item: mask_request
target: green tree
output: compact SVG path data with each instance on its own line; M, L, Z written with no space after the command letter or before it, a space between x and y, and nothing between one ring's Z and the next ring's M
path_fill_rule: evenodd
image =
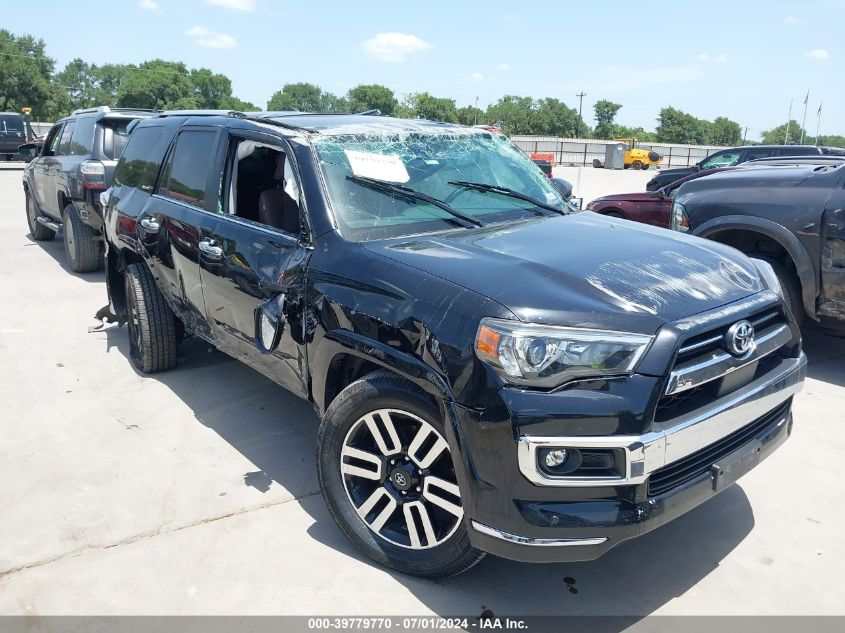
M742 141L742 129L740 124L725 117L717 117L712 123L710 127L710 134L709 143L716 145L733 146L739 145Z
M615 131L614 120L622 105L604 99L595 103L594 110L596 125L594 132L595 138L611 140L615 135Z
M838 135L820 135L817 139L813 139L812 143L818 141L818 145L842 148L845 148L845 137Z
M267 104L267 109L271 111L321 112L323 108L324 93L320 87L314 84L301 82L285 84L281 90L273 94Z
M479 108L472 106L466 106L457 109L457 115L456 119L459 124L471 126L484 123L484 112Z
M397 107L398 102L392 90L384 86L376 84L366 84L364 85L359 85L349 90L347 94L348 105L350 112L362 112L374 109L379 109L384 116L393 116Z
M31 107L34 119L46 119L51 104L59 96L51 80L56 61L46 55L44 41L28 35L18 36L4 29L0 29L0 110L11 110L18 111L23 107Z
M65 92L67 96L69 109L86 108L97 105L98 90L97 79L94 73L96 66L90 65L80 58L75 58L66 65L64 69L55 75L56 88Z
M189 76L194 88L194 98L198 108L207 109L223 109L224 100L232 96L231 82L229 78L224 75L213 73L210 69L204 68L192 69Z
M787 122L762 133L762 144L784 144L785 142L787 127ZM789 134L787 144L798 144L801 138L802 129L798 121L792 119L789 123ZM805 130L804 139L804 143L812 142L808 136Z
M641 127L629 127L617 124L613 126L613 138L635 138L642 141L655 142L657 141L657 136L655 132L647 132Z
M156 109L189 109L197 107L196 90L186 66L179 62L170 62L158 59L145 62L139 65L137 70L130 71L119 83L117 98L117 105L121 107L130 107Z
M689 144L705 144L709 142L710 134L710 122L700 119L672 107L664 107L660 112L656 134L658 142Z
M544 98L536 101L532 106L533 110L531 120L534 134L569 137L574 137L587 128L575 109L567 106L559 100L554 98Z
M509 95L505 95L495 103L490 105L485 114L486 123L495 124L501 124L502 131L507 135L518 134L530 134L535 133L533 117L534 113L534 102L532 98Z
M417 117L434 121L457 122L457 111L456 104L454 99L435 97L426 92L410 94L406 100L408 104Z

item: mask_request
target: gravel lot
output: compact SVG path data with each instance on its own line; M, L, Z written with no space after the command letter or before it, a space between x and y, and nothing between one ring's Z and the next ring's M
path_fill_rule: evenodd
M36 244L28 235L19 170L0 169L0 248L6 259L0 273L0 614L478 614L485 608L497 614L845 614L841 580L845 554L839 472L845 456L845 341L812 330L806 335L810 377L797 403L794 435L776 454L723 494L681 518L590 563L527 565L490 557L464 576L436 583L391 573L363 559L336 529L319 494L313 465L317 420L312 408L241 364L192 340L181 347L178 369L153 377L141 377L129 366L125 329L88 333L95 311L107 302L102 273L75 275L67 270L61 240ZM578 192L586 201L605 193L642 189L650 174L586 169ZM578 593L569 592L564 577L575 578ZM560 175L576 181L578 173L562 168Z

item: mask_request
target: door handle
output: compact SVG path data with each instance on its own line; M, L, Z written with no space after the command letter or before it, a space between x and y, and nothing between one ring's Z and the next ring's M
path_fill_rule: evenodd
M198 244L199 250L210 259L221 259L223 255L223 249L215 240L207 239L201 239Z
M149 217L143 217L140 222L141 226L147 231L153 233L157 233L160 229L160 224L155 218Z

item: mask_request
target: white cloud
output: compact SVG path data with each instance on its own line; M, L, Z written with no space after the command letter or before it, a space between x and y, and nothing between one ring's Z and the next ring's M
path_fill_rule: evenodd
M783 24L789 26L797 25L802 21L799 17L792 15L788 15L783 20Z
M412 34L393 32L377 33L374 37L363 42L362 47L367 55L376 59L387 62L405 62L408 55L424 51L433 48L431 44Z
M504 63L497 65L497 70L502 71L509 71L512 67L508 64Z
M139 7L142 9L152 11L156 11L160 8L158 4L152 0L139 0Z
M189 37L193 39L196 45L209 48L234 48L237 44L236 40L228 34L218 33L201 26L195 26L184 33Z
M256 2L253 0L205 0L205 4L213 6L217 6L240 11L254 11Z
M813 49L805 54L805 56L813 59L824 60L829 59L830 55L828 51L824 49Z
M697 56L697 60L702 61L718 63L723 63L728 61L727 55L723 53L713 54L706 53L702 53Z
M470 78L474 81L483 81L485 76L481 73L476 71L471 74Z

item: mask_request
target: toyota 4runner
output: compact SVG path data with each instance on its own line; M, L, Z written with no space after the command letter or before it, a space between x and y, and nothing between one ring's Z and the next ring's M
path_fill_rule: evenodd
M32 159L24 170L23 179L28 224L32 237L37 241L51 240L61 230L66 253L71 269L76 272L89 272L99 268L103 253L101 209L99 203L99 194L111 184L112 173L129 135L128 128L133 121L150 115L148 111L103 107L79 110L57 122L50 130L42 147L32 143L20 145L21 154Z
M104 194L107 282L112 318L128 321L130 359L142 373L174 368L179 340L189 335L203 339L312 403L321 419L316 468L326 504L341 530L369 557L398 570L429 577L457 574L489 552L525 562L593 560L619 543L663 524L719 493L776 449L792 431L792 399L803 383L806 363L798 332L771 267L722 244L589 213L572 213L553 185L510 141L487 131L446 124L361 115L245 114L165 113L138 123L116 168L113 188Z

